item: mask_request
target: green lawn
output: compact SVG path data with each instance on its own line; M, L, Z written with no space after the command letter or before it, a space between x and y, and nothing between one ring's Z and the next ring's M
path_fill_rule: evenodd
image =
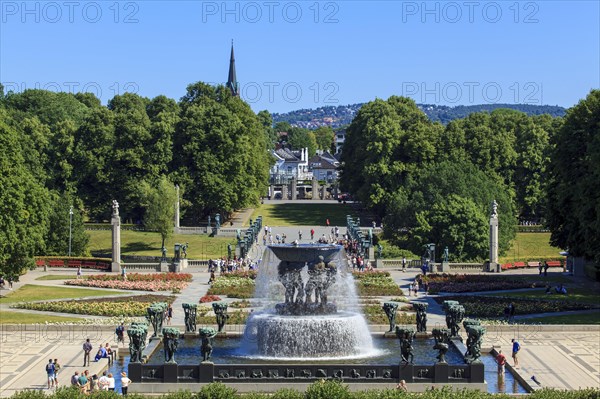
M35 280L44 281L63 280L76 279L77 275L75 274L71 275L64 274L60 275L44 275L36 278Z
M582 303L596 305L600 306L600 293L592 291L588 289L580 288L572 288L567 285L568 295L548 294L545 293L545 289L537 289L529 291L515 292L507 292L499 294L489 294L492 296L513 297L518 298L537 299L570 302ZM551 284L553 290L555 286Z
M354 218L356 214L350 204L322 203L318 203L314 204L307 201L299 203L263 204L255 209L251 217L254 221L259 216L263 216L263 226L325 226L328 218L331 226L346 226L346 215L351 214Z
M111 291L100 289L74 288L68 287L46 286L27 284L12 292L6 296L0 297L0 304L7 303L13 303L27 301L32 301L56 299L67 298L78 298L98 296L121 295L130 293L123 291Z
M35 314L31 313L19 312L0 310L0 324L35 324L37 323L42 324L46 322L69 322L80 321L82 318L45 315L47 314Z
M597 311L589 313L578 313L566 315L554 316L542 317L534 318L520 319L519 322L535 324L564 324L566 325L573 324L577 325L582 324L593 324L595 325L600 324L600 311Z
M561 249L551 246L549 242L550 237L550 233L517 233L516 238L512 243L511 247L505 256L499 258L500 263L504 263L520 261L534 260L538 258L547 259L554 259L558 260L563 258L559 253Z
M236 241L235 237L210 237L207 235L174 235L165 243L168 251L168 256L173 256L174 243L189 243L187 253L189 259L207 259L221 257L227 255L227 245L230 243L235 246ZM121 255L127 255L161 256L161 237L159 233L121 230ZM91 230L86 232L90 235L89 251L111 253L112 238L110 230Z

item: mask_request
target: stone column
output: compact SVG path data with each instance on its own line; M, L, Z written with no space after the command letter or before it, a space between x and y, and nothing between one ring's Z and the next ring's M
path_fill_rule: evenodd
M324 201L326 199L327 185L328 184L324 184L321 188L322 192L321 197Z
M175 229L175 234L179 234L180 222L180 205L179 186L177 185L175 187L176 189L176 193L177 197L175 207L174 225Z
M120 247L121 243L120 236L120 226L119 205L117 201L113 199L111 224L112 226L112 255L111 272L120 272Z
M496 271L498 263L498 223L497 204L495 199L492 204L492 210L490 218L490 238L489 267L489 271Z
M287 184L283 184L282 187L282 192L281 199L283 200L287 200L288 198L288 188Z
M296 176L293 176L291 182L291 199L293 200L297 200L297 180Z
M318 200L319 198L318 186L318 182L317 178L313 176L312 181L312 200Z
M274 184L272 184L270 185L270 189L269 196L270 194L270 199L274 199L274 195L275 195L274 191L275 189Z

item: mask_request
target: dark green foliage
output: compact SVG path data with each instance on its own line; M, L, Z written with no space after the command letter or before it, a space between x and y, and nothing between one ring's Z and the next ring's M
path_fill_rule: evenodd
M598 206L600 202L600 90L592 90L586 98L569 110L561 128L551 141L552 146L549 169L550 178L546 194L548 199L546 216L548 226L552 232L551 241L553 245L563 248L568 248L571 254L593 260L600 266L600 210Z
M221 382L215 382L204 386L198 391L194 397L194 399L234 399L238 397L237 392L234 388L229 387Z
M303 399L304 397L304 393L292 388L282 388L275 392L271 397L271 399Z
M82 204L74 197L66 192L61 195L52 192L52 211L49 217L49 227L45 239L46 248L44 254L47 255L53 255L64 256L68 254L69 236L69 211L71 206L73 206L73 211L71 227L71 256L82 256L87 255L87 247L89 240L89 235L84 231Z
M350 399L351 395L350 391L347 385L339 381L331 380L322 380L308 386L305 393L305 399L329 399L333 398L340 399Z

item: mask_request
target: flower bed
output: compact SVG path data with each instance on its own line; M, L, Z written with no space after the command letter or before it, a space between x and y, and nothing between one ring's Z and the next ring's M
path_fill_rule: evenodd
M240 310L237 310L232 312L228 312L227 325L240 324L246 324L247 321L251 313ZM198 312L196 320L198 325L216 325L216 316L211 314L209 316L208 312Z
M243 309L253 307L253 305L250 301L243 299L240 301L235 301L229 304L229 307L234 308Z
M146 282L161 281L167 281L192 282L192 275L188 273L150 273L146 274L138 273L127 273L127 281L137 282L140 281ZM123 281L123 277L119 274L102 274L98 275L92 275L84 277L86 280L97 281Z
M236 270L238 271L229 272L225 272L220 274L220 277L231 278L249 278L253 280L255 280L257 275L257 271L255 270Z
M202 303L207 303L212 302L221 301L221 299L219 296L213 295L204 295L204 296L200 298L199 302Z
M390 276L389 272L376 272L353 272L353 274L358 291L360 296L386 296L403 295L403 292Z
M480 275L473 275L433 274L429 274L423 278L427 281L429 293L445 292L452 293L477 292L482 291L508 290L513 289L530 288L536 284L523 280L516 280L496 276Z
M219 276L213 283L207 293L210 295L225 295L231 298L238 298L243 299L250 298L254 295L255 284L254 280L250 278L231 276L225 277Z
M126 297L120 297L101 299L78 300L64 301L38 302L33 302L19 303L11 306L15 308L44 311L100 316L123 317L137 317L146 315L146 310L149 304L158 301L167 302L172 302L175 297L165 296L130 296Z
M444 296L435 298L438 303L442 304L444 300L455 300L464 306L466 317L476 318L481 317L495 318L504 317L504 310L510 303L514 304L516 310L515 314L520 315L542 313L547 313L577 310L585 310L593 308L589 305L562 301L530 299L520 299L507 297L489 296L481 296Z
M63 283L66 285L99 288L122 289L129 290L152 291L172 291L181 290L187 287L188 283L183 281L172 280L166 281L139 281L107 280L95 280L82 279L78 280L68 280Z

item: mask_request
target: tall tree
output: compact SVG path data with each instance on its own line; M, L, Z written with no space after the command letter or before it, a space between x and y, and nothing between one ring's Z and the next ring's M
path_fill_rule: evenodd
M287 141L292 150L299 150L304 148L308 148L309 157L311 157L315 154L318 147L317 143L316 138L313 132L303 128L296 127L292 127L288 132L288 137Z
M144 224L147 229L159 231L162 239L162 247L165 247L165 241L173 234L174 226L175 207L177 199L176 189L173 184L163 175L152 184L145 182L141 185L142 197L142 206L145 210L144 215Z
M23 149L17 131L6 122L9 118L7 113L0 109L0 273L7 275L18 275L23 268L34 265L33 256L44 251L44 236L48 228L48 218L50 210L50 203L48 191L43 185L37 181L32 173L26 166L27 159L23 156Z
M273 124L273 120L271 114L266 110L261 110L257 115L258 119L265 130L265 134L267 138L267 145L269 150L273 149L277 141L277 136L274 129Z
M334 141L335 135L333 129L329 126L321 126L316 129L313 132L315 136L317 144L317 148L321 150L326 151L335 152L335 145Z
M69 247L69 240L71 243L71 252L72 256L84 256L88 254L87 248L90 237L84 229L82 203L69 193L58 194L52 192L52 210L49 216L49 228L45 236L45 255L67 256ZM73 214L70 215L71 206Z
M568 110L563 125L551 141L552 146L549 169L549 183L547 187L547 223L551 231L551 241L553 245L563 248L568 248L573 255L595 260L600 265L600 119L600 90L592 90L584 100Z

